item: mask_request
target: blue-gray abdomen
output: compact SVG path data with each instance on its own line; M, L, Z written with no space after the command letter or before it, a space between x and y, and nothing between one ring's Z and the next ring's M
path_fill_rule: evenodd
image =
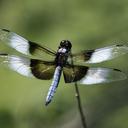
M53 97L55 92L56 92L56 88L58 87L59 82L62 70L62 67L61 66L57 66L55 70L54 77L53 75L53 80L48 92L46 99L46 105L47 105L51 102L52 98Z

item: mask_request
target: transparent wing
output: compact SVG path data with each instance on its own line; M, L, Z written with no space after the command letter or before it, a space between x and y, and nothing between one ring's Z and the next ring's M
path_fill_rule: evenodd
M33 59L29 59L24 57L20 57L12 55L4 54L0 54L0 64L4 64L8 66L8 67L14 71L16 71L18 73L27 77L35 77L39 79L47 80L52 78L55 70L55 67L54 62L49 62Z
M117 69L101 68L91 68L84 66L74 66L74 69L71 65L67 65L69 66L64 67L63 71L64 75L64 78L66 83L77 82L81 84L90 85L95 84L106 83L110 82L115 81L123 80L127 78L125 74L119 70Z
M72 58L74 62L83 63L99 63L105 61L110 60L117 57L125 54L128 53L128 46L124 45L114 45L112 46L101 48L94 50L87 50L80 53L74 54L73 53ZM71 58L68 60L71 61Z
M42 46L39 45L33 42L29 41L22 37L18 35L17 34L5 29L0 29L0 40L3 41L9 46L13 48L19 52L26 55L33 55L37 57L41 57L45 55L44 54L46 55L46 53L50 55L55 56L56 54L56 52L46 47Z

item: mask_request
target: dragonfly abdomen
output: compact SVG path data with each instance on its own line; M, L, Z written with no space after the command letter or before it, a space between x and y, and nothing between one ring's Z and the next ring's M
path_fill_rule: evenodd
M44 105L48 105L51 101L53 96L54 96L54 92L55 93L58 86L61 74L62 70L62 67L61 66L57 66L55 70L55 72L53 78L52 83L49 89L46 99L46 104Z

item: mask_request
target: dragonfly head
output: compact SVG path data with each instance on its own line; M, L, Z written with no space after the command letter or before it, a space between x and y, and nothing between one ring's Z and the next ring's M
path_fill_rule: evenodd
M60 48L64 48L68 50L69 52L71 49L72 45L70 41L68 40L62 40L60 43Z

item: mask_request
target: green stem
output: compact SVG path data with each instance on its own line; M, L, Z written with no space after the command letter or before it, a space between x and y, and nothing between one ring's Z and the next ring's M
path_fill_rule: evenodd
M80 113L81 120L82 122L83 128L87 128L86 120L84 114L82 107L80 95L79 90L77 83L76 81L74 85L75 85L76 96L78 104L78 108Z

